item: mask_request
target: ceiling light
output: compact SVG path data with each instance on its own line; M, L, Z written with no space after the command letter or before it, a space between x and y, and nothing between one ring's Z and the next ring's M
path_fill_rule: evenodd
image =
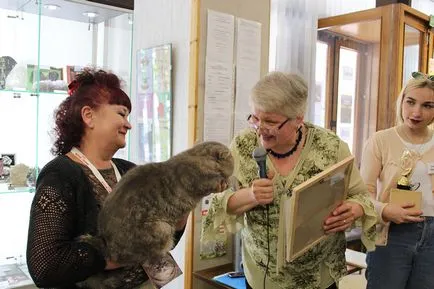
M43 6L45 7L43 8L45 8L49 10L56 10L62 8L58 5L52 4L47 4Z
M94 12L85 12L82 14L90 18L96 18L94 17L98 16L98 14Z

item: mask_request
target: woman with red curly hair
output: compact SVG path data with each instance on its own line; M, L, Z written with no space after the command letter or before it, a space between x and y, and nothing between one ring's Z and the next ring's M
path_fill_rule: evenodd
M116 75L102 70L86 69L69 85L69 96L60 105L55 115L55 132L57 136L52 151L57 156L42 169L37 181L36 193L31 208L27 252L27 259L29 271L37 287L78 288L78 283L93 275L103 272L116 275L121 281L115 288L135 288L144 284L149 279L140 264L134 267L121 267L110 260L106 260L103 254L89 244L77 241L77 237L86 234L97 235L97 217L103 201L124 173L134 167L133 163L113 157L115 153L126 145L126 134L131 128L128 118L131 108L130 99L121 88L121 82ZM185 222L180 222L174 237L177 242L181 236Z

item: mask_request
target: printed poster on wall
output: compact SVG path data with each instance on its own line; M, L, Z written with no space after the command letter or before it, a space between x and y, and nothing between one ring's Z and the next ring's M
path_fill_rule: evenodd
M206 60L205 67L204 117L203 137L205 141L217 141L229 146L232 136L232 118L234 87L234 71L233 67L234 55L235 16L219 12L208 9L207 28Z
M233 130L234 136L247 127L247 118L250 113L249 101L249 97L252 89L256 83L260 78L261 56L261 23L240 18L237 18L236 61L236 85L235 106Z

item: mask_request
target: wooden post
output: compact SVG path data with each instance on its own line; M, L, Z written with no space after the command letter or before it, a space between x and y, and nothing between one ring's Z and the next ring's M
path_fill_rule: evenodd
M189 64L189 81L188 116L188 146L192 147L197 140L197 123L198 103L199 55L199 39L200 8L200 0L192 0L191 3L190 41ZM191 289L193 285L192 275L193 271L194 247L194 233L195 229L194 224L195 214L194 216L194 209L190 214L185 232L186 238L185 246L184 287L186 289Z

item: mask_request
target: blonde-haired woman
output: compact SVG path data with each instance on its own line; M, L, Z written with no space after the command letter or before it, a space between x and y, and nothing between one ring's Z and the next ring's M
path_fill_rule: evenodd
M397 126L378 132L372 136L365 147L362 159L361 174L373 198L380 222L376 251L368 253L367 261L368 267L367 271L368 289L415 289L434 288L434 275L432 271L434 264L434 202L433 198L434 170L434 143L433 132L429 127L434 119L434 76L429 76L416 71L401 92L397 100ZM413 210L414 203L409 202L398 205L389 203L390 189L397 187L398 182L403 176L410 181L410 188L422 192L422 210Z
M303 116L305 112L308 90L305 81L297 75L278 72L273 72L261 79L252 90L251 97L252 114L247 118L251 127L234 138L231 147L235 163L235 176L239 183L237 188L232 188L214 196L204 226L203 240L213 239L217 228L223 223L229 228L242 227L243 250L242 255L247 288L262 289L272 289L285 288L290 289L335 288L340 278L346 274L345 250L346 244L344 231L352 226L356 219L361 219L363 226L363 239L367 247L374 248L376 215L365 186L355 166L352 171L348 199L333 211L333 214L324 222L324 231L330 236L293 262L285 264L277 274L276 264L280 201L283 195L291 195L292 188L341 160L350 155L349 147L333 133L305 122ZM266 162L270 178L259 178L257 164L251 155L254 149L261 145L268 151Z

